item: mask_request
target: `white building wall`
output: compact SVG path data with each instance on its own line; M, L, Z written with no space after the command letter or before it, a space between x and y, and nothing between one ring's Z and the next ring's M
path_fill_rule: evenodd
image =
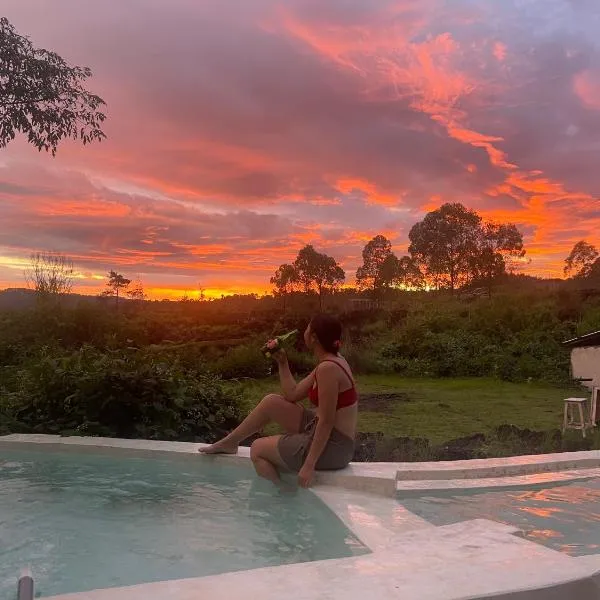
M582 382L587 387L600 387L600 346L593 346L589 347L582 347L574 348L571 353L572 374L574 378L593 378L594 382Z

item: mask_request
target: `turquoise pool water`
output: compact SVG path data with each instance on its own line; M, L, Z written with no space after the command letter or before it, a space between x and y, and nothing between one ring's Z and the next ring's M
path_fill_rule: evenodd
M301 490L295 495L280 495L269 483L258 481L250 469L230 466L199 456L193 459L141 458L120 458L113 455L1 451L0 456L0 598L15 598L16 579L23 565L31 565L38 592L43 596L170 579L200 576L244 569L356 555L369 551L312 492Z
M472 519L483 518L505 523L520 528L525 538L573 556L580 556L600 553L600 479L534 490L506 491L479 493L467 493L454 496L409 498L401 500L401 504L411 511L432 523L439 526Z

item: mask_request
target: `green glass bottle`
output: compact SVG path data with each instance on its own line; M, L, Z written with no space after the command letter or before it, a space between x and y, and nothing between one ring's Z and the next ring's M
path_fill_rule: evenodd
M289 332L273 338L273 341L277 343L270 347L268 343L263 346L261 350L265 357L269 358L275 353L279 350L283 348L292 344L295 340L298 333L297 329Z

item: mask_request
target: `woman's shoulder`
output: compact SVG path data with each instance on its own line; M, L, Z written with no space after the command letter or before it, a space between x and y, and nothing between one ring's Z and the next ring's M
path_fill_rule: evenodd
M338 353L337 357L340 365L344 366L347 370L351 372L352 370L351 366L347 360L343 355Z
M314 372L325 373L337 375L345 374L353 379L353 375L351 367L345 358L338 354L337 358L326 359L320 362L317 366Z

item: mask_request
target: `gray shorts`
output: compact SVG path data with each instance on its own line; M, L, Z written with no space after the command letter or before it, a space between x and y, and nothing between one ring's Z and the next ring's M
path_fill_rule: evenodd
M315 411L304 409L301 420L299 433L285 434L280 437L278 444L278 452L286 465L292 472L298 472L303 465L311 446L317 422ZM354 440L334 428L326 445L316 464L316 470L337 470L345 468L352 460L355 447Z

